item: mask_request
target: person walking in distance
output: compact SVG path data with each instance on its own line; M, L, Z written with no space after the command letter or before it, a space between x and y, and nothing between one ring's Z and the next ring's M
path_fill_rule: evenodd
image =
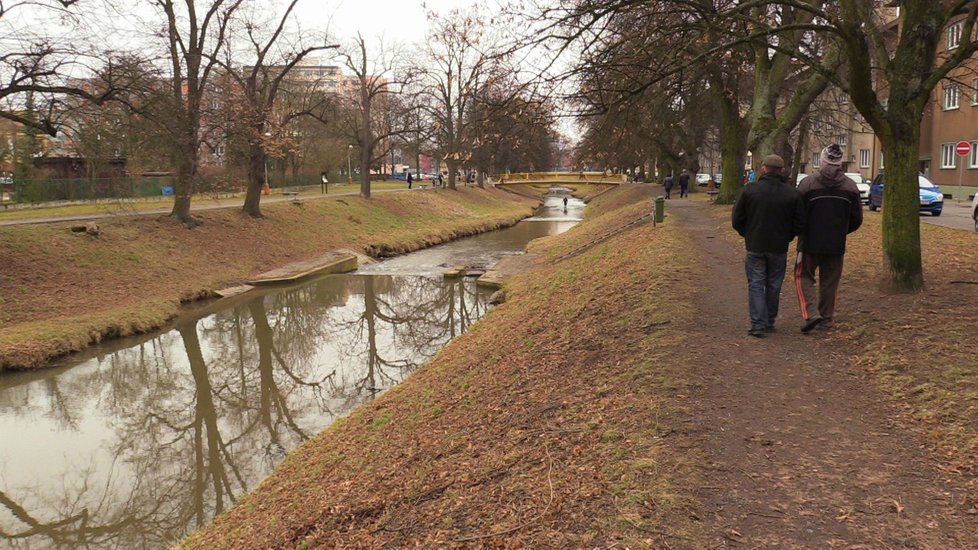
M863 220L862 206L858 189L853 181L845 175L842 163L843 151L839 145L833 143L820 152L820 169L800 182L798 189L804 202L806 214L806 227L799 239L794 275L802 314L805 321L800 331L807 334L817 326L830 328L835 310L836 295L841 278L847 235L860 227Z
M688 171L685 169L683 169L679 178L680 194L680 198L688 198L688 194L689 180L690 179Z
M671 196L671 189L673 188L674 182L672 174L665 176L664 182L665 198L670 200Z
M786 270L787 252L790 241L804 229L804 206L799 192L788 184L783 174L784 162L779 155L769 155L763 159L762 175L757 182L748 184L739 195L732 213L732 226L745 240L746 251L745 268L748 285L748 307L750 319L749 335L760 339L767 333L774 332L775 322L779 311L780 293Z
M408 189L412 188L413 179L412 174L410 171L408 171L406 180L407 182Z

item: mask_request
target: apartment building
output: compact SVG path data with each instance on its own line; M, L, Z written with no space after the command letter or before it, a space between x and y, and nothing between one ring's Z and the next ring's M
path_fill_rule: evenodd
M921 171L939 185L957 185L978 186L978 59L972 58L969 62L953 70L934 91L924 114L921 130L921 144L920 157ZM950 24L945 30L938 55L939 59L950 54L970 37L962 36L963 22L959 20ZM955 145L963 140L972 144L971 154L961 157L955 153Z
M939 185L978 187L978 59L973 59L954 70L935 89L924 111L920 130L919 171ZM828 143L839 143L846 152L846 170L860 173L870 180L885 169L881 145L869 127L843 94L837 91L829 91L826 95L834 97L838 111L831 123L833 130L828 132L812 132L803 147L802 158L802 171L810 173L818 168L818 151ZM963 36L963 22L957 19L946 28L938 52L938 62L969 38ZM883 32L895 35L899 29L899 12L892 8L887 8ZM954 146L963 140L972 144L970 156L958 156ZM816 109L812 117L825 116Z

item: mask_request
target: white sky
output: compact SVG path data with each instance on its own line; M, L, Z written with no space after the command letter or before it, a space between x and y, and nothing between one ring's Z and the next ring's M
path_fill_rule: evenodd
M387 43L399 42L406 43L423 41L427 35L427 12L447 13L453 9L464 10L479 6L487 14L498 10L501 0L301 0L296 11L303 26L310 28L327 29L333 37L341 41L354 38L359 30L368 43L382 38Z

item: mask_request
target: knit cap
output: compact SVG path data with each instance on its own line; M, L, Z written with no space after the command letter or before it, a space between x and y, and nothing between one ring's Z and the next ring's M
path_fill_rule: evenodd
M820 156L820 160L822 164L835 165L837 166L842 164L843 154L841 147L837 144L832 144L822 149Z

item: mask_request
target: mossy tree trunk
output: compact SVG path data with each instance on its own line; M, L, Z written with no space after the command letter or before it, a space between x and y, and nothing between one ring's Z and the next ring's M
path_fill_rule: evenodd
M881 142L887 174L883 202L883 249L886 277L882 284L895 292L916 292L924 287L919 221L919 197L918 172L921 122L924 108L933 91L948 77L950 71L970 58L978 49L978 42L964 40L955 48L938 54L938 48L952 19L962 23L961 37L972 37L978 15L978 3L958 3L953 6L940 2L899 1L901 24L895 42L873 25L866 23L875 17L873 4L858 0L839 0L841 12L836 24L836 31L843 46L848 69L846 84L854 105L870 125ZM887 98L886 107L880 97Z
M739 104L735 101L736 97L724 93L718 85L716 91L719 107L720 119L719 123L720 133L721 171L722 175L720 187L716 202L720 204L733 204L742 186L742 181L747 149L747 136L746 125L739 112Z

